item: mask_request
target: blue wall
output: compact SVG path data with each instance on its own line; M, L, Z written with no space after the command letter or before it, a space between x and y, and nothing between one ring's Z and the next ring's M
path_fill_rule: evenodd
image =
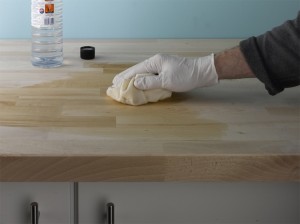
M67 38L243 38L254 35L257 35L289 19L295 18L298 10L300 9L300 0L64 0L64 37ZM1 0L0 15L0 38L30 38L31 33L30 22L30 0Z

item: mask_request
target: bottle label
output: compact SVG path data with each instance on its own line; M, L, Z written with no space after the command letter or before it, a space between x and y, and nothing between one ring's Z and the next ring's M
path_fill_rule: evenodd
M55 5L53 1L54 0L32 0L31 8L32 6L31 13L31 24L32 26L37 28L48 27L53 26L55 23Z

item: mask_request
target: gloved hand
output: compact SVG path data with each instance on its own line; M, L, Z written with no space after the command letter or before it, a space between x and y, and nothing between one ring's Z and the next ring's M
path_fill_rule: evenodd
M198 87L212 86L218 83L218 77L214 63L214 55L212 54L204 57L196 58L188 58L158 54L122 72L113 78L113 86L120 86L124 79L129 79L137 74L148 73L153 73L158 75L156 76L148 76L136 79L134 83L135 87L142 90L155 89L162 88L174 92L183 92L191 90Z

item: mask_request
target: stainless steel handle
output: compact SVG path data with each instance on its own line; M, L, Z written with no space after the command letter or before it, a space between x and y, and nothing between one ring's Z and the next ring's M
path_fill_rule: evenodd
M105 206L107 206L107 224L114 224L114 205L113 203L109 203Z
M31 205L31 224L38 224L39 218L40 213L38 209L38 203L36 202L32 202Z

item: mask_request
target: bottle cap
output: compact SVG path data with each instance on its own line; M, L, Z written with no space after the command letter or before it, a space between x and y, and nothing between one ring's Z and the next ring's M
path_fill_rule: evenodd
M80 55L81 59L88 60L94 59L95 57L95 47L91 46L84 46L80 48Z

